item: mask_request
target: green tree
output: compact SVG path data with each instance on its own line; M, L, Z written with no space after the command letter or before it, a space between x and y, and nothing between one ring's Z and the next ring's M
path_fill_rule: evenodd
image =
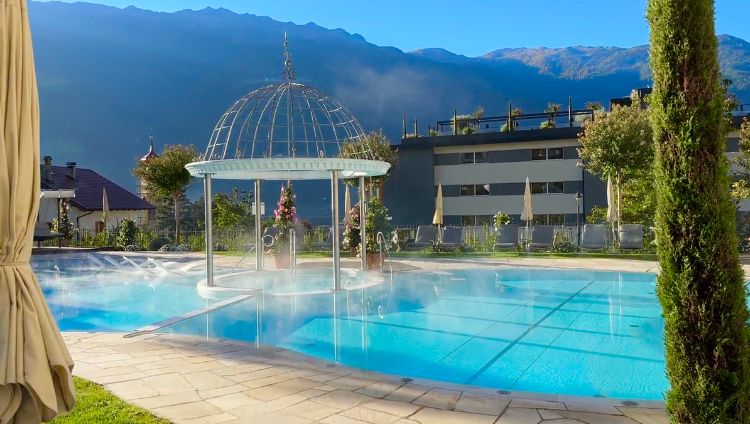
M732 186L732 196L737 202L750 198L750 191L747 186L750 186L750 121L745 117L740 127L739 150L736 154L732 156L731 160L734 172L735 182Z
M133 220L129 219L123 219L119 224L117 237L116 241L118 246L122 246L125 247L136 244L140 231L137 225Z
M365 159L381 161L389 163L391 166L386 174L381 176L367 178L367 190L377 190L379 198L381 196L380 192L385 180L388 178L393 170L398 159L398 151L392 147L390 141L381 130L374 131L358 139L345 142L341 147L340 154L341 157L351 159ZM346 182L351 185L358 186L358 179L348 179Z
M658 277L657 293L662 305L665 324L666 369L671 386L666 396L667 411L674 423L749 423L750 405L746 292L742 270L739 265L733 205L729 195L728 169L725 158L725 125L714 22L714 2L710 0L648 0L647 16L651 30L650 56L654 85L650 106L655 146L655 168L657 195L657 239L661 271Z
M583 132L578 136L582 147L578 149L579 156L583 165L589 172L605 181L609 178L613 179L616 188L621 220L649 225L653 222L655 211L655 197L652 172L653 162L653 135L648 110L640 108L640 102L634 101L632 106L614 106L610 112L597 111L595 120L586 120L583 124Z
M213 214L215 227L221 229L229 229L239 227L251 227L253 222L252 213L252 204L251 195L244 191L239 191L236 187L231 194L218 193L213 200L214 210Z
M192 179L185 165L196 160L197 154L192 146L174 145L176 146L167 146L161 156L153 158L147 161L139 161L133 170L133 174L144 182L148 191L159 197L167 197L172 199L174 206L175 228L175 243L180 244L180 200Z

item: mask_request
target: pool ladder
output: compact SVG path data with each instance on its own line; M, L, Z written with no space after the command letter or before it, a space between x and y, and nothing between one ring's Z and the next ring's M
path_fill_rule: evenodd
M385 239L383 232L378 232L376 236L376 240L379 246L380 257L382 257L385 245L385 251L387 255L390 273L393 273L391 257L390 256L390 250L388 244ZM383 271L382 264L381 266L381 272Z

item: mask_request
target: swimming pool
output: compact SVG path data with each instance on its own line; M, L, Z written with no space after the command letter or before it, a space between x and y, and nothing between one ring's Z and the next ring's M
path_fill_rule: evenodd
M655 294L655 277L648 274L509 268L495 269L397 273L380 285L337 293L262 295L176 324L163 330L212 338L226 338L277 346L346 365L408 377L426 378L504 390L637 399L661 399L668 386L664 371L663 324ZM61 329L80 330L133 330L149 319L154 322L170 314L200 308L206 304L195 292L196 276L167 276L153 289L148 282L113 276L79 275L63 283L49 284L49 273L38 273ZM86 313L71 316L76 301ZM66 299L65 307L60 307L59 298Z

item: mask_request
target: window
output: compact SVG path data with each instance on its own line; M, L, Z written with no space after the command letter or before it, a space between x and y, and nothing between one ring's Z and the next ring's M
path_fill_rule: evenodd
M484 196L489 195L489 183L484 185L461 185L461 196Z
M563 148L551 148L549 149L548 150L547 159L563 159Z
M475 225L475 216L471 215L469 216L462 216L461 219L461 224L464 226L471 226Z
M533 182L535 183L531 183L531 193L534 194L538 194L547 193L547 183L545 182Z
M546 149L532 149L531 152L531 160L546 160L547 158L547 153Z
M565 217L563 214L552 214L548 215L548 225L564 225Z
M475 194L475 186L473 185L461 185L461 196L474 196Z
M476 225L485 225L485 224L489 225L494 223L494 216L488 215L478 215L480 216L476 216Z
M536 225L564 225L565 215L563 214L543 214L541 215L534 215L533 223Z
M462 215L461 218L461 225L466 226L475 226L488 225L492 225L494 221L494 216L490 215Z
M484 163L488 163L488 156L486 152L471 152L467 153L460 153L460 163L463 164Z
M476 185L475 188L475 195L479 196L483 196L488 195L490 194L489 190L490 186L489 184L484 184L486 185Z
M549 182L548 185L548 193L557 193L561 194L564 193L564 182L560 181L561 182Z

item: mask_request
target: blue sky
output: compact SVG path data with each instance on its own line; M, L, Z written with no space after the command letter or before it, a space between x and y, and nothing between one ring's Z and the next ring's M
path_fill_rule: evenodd
M527 0L523 1L491 0L470 0L466 1L444 0L311 0L88 0L92 2L122 7L133 5L149 10L170 11L210 7L223 7L238 12L269 16L276 20L304 24L310 22L329 28L343 28L349 32L362 34L368 41L379 45L394 46L406 51L428 47L441 47L460 54L475 56L503 47L558 47L576 45L601 45L627 47L648 43L648 28L644 17L646 0ZM750 0L716 0L717 31L750 40L750 26L746 23L750 13Z

